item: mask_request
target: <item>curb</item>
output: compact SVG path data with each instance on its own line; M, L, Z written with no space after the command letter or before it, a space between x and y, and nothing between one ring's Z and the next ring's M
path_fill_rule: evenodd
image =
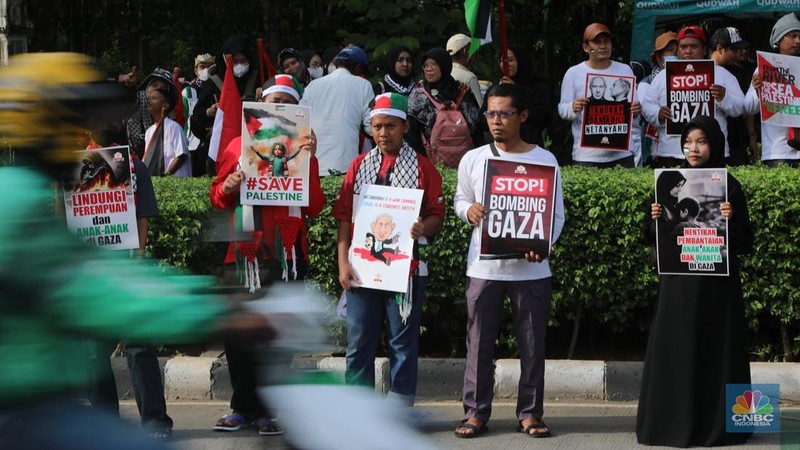
M564 360L546 360L545 373L547 399L578 399L612 401L638 401L643 362ZM160 359L166 399L186 401L230 400L232 393L227 361L224 357L175 357ZM465 359L421 358L418 365L418 377L417 398L421 400L461 400ZM800 363L763 363L755 362L751 364L752 383L780 383L781 399L800 402ZM495 398L515 398L520 374L519 359L502 359L495 362ZM344 382L345 357L319 356L295 356L291 367L300 370L323 370L332 373L339 381ZM120 398L125 400L134 398L125 357L116 357L111 360ZM376 391L384 393L389 390L389 358L376 358L375 369Z

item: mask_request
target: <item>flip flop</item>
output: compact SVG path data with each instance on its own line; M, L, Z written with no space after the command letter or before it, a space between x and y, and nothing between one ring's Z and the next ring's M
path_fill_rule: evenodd
M284 433L284 431L277 423L277 419L271 419L264 417L256 420L256 426L258 427L260 435L280 435Z
M243 428L246 424L246 419L240 414L231 414L229 415L225 415L219 419L213 428L213 430L218 431L223 431L230 432L237 431Z
M521 422L517 430L518 432L523 433L532 438L544 438L552 436L550 430L549 432L549 428L545 423L545 422L540 420L539 422L532 423L523 429ZM532 430L547 430L542 432L536 433L537 432L531 433Z
M454 431L455 436L459 438L472 438L480 436L488 431L488 427L485 422L481 427L477 427L477 426L468 422L468 419L463 419L460 424ZM470 433L458 433L458 430L464 428L465 428L471 431Z

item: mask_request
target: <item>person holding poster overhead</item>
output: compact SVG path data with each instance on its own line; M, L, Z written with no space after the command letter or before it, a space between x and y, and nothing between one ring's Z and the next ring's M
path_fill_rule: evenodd
M315 155L316 139L313 134L301 138L300 150L310 152L309 207L267 206L241 206L239 191L245 176L239 165L242 148L241 137L235 137L218 156L217 163L218 173L211 185L210 195L211 203L215 208L229 212L233 221L240 227L245 215L250 215L256 225L254 233L255 242L230 243L225 259L226 279L236 272L236 266L248 265L245 261L250 258L262 262L259 266L270 280L290 279L303 280L308 272L307 227L304 219L316 217L324 206L325 198L319 179L319 165ZM256 393L257 386L256 357L252 348L235 341L225 341L225 349L233 392L230 405L234 413L221 417L214 426L215 431L236 431L254 421L261 435L281 434L283 430L266 412ZM266 81L263 87L262 100L268 103L297 104L303 92L302 86L292 75L278 75Z
M705 33L699 26L688 26L681 29L678 34L678 62L667 61L665 70L660 71L654 78L642 102L642 110L646 119L658 131L658 139L654 144L653 168L679 167L685 159L679 142L680 132L670 133L669 124L671 120L688 119L702 114L709 104L713 109L713 117L719 122L721 130L726 137L724 157L730 156L727 141L727 117L737 117L744 114L744 96L735 77L723 67L714 62L713 69L713 82L708 89L693 89L699 84L705 84L708 80L698 81L698 74L691 73L690 68L686 67L686 73L669 77L670 65L680 63L686 65L685 60L702 60L706 59L708 41ZM671 100L667 95L670 88L676 98ZM702 65L697 65L697 73ZM671 105L675 110L674 114Z
M726 433L726 412L730 406L726 401L726 384L750 384L747 329L737 255L749 252L753 246L754 232L749 219L746 198L739 181L727 174L727 201L720 204L721 215L727 220L729 243L727 250L729 261L729 276L693 275L662 275L656 313L651 325L643 371L636 427L637 439L640 444L682 447L728 445L744 442L749 435L745 433ZM699 116L691 120L679 138L688 155L683 167L688 171L698 168L724 168L724 136L718 122L709 116ZM656 227L659 233L671 233L665 221L665 207L653 202L645 215L644 226L646 238L651 243L656 240Z
M440 174L426 157L420 155L404 141L403 137L408 131L407 112L408 102L405 96L395 93L384 93L375 98L370 115L370 122L375 148L355 158L350 165L331 214L338 220L338 258L339 280L346 293L346 324L347 330L346 383L374 386L374 362L382 331L385 327L390 353L390 380L389 397L409 407L414 404L416 391L418 343L424 288L415 269L419 258L416 246L407 292L399 293L361 287L362 282L349 259L352 239L364 240L363 236L353 237L353 225L362 192L369 184L423 190L421 214L410 230L398 230L391 217L384 215L375 218L371 248L377 240L393 242L396 233L409 234L418 245L422 238L429 239L441 229L445 212L443 201ZM394 253L395 246L387 243Z
M469 247L466 296L467 308L467 358L463 390L465 418L455 430L455 435L460 438L472 438L485 433L491 415L494 383L494 370L493 351L500 324L504 298L510 297L515 330L519 347L521 370L516 415L520 425L520 431L531 437L545 437L550 435L550 430L542 419L545 359L545 333L549 318L552 295L550 266L545 253L530 251L516 259L480 259L481 223L487 215L488 206L480 203L484 193L484 167L491 156L523 162L558 167L556 157L547 150L522 140L520 136L520 126L528 117L523 91L518 86L502 83L487 92L485 117L495 142L472 150L465 155L459 165L457 189L454 200L454 209L462 220L474 226ZM551 244L558 239L565 221L563 200L560 181L555 175L554 216L550 239Z
M769 122L762 114L761 133L762 142L761 159L768 167L776 167L782 163L794 167L800 167L800 142L796 138L791 143L788 135L794 131L795 136L799 135L798 128L780 125ZM777 50L779 55L787 57L791 60L797 61L800 56L800 20L795 13L789 13L779 19L773 27L770 37L770 46ZM753 77L752 84L746 95L745 104L748 114L755 114L759 112L761 107L760 95L764 79L757 69ZM774 76L781 72L774 69L772 79L777 81L770 83L779 87L787 85L788 77ZM791 73L796 80L799 74ZM759 54L759 60L763 59L765 55ZM794 67L800 66L800 63L795 62ZM787 66L785 70L791 70Z
M631 115L636 116L640 113L641 107L633 95L623 104L610 106L611 98L610 86L621 77L635 82L635 78L630 66L612 60L612 35L608 27L599 23L592 23L585 28L583 39L583 50L588 56L588 60L580 63L568 69L562 81L561 98L558 108L560 118L572 122L573 147L572 158L576 165L601 168L619 166L634 168L634 161L631 139ZM594 134L597 138L597 142L593 142L591 137L585 143L583 138L588 134ZM595 126L587 133L586 126ZM633 84L628 84L629 93ZM599 124L612 124L613 126L604 126ZM606 135L606 131L611 131L610 136Z

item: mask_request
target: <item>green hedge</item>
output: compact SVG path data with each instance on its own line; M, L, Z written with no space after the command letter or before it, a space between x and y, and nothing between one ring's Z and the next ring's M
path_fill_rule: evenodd
M653 173L646 169L613 169L603 170L567 167L562 172L567 222L553 254L554 288L551 325L572 327L588 319L616 332L647 329L651 320L658 289L658 276L649 261L650 250L642 238L642 218L653 190ZM800 201L797 197L800 171L785 168L772 170L761 167L735 168L732 172L741 182L747 195L751 218L756 228L755 254L742 258L742 272L747 319L754 336L752 351L761 360L791 359L800 352L800 247ZM152 221L149 249L152 255L196 272L214 273L221 264L224 246L204 241L214 221L208 197L209 179L185 179L163 178L154 182L162 216ZM464 295L466 258L471 227L460 221L451 210L456 183L456 171L442 168L448 210L443 229L429 249L430 275L425 310L447 333L455 347L463 335L465 318ZM342 177L329 177L322 180L328 204L319 217L309 223L310 278L332 297L332 303L341 293L336 262L336 225L330 214L330 207L336 196ZM516 346L508 326L498 340L512 354Z

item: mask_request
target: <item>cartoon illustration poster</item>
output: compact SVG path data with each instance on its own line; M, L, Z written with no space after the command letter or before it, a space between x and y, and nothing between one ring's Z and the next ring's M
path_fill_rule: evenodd
M245 205L263 205L308 206L310 153L300 148L306 136L310 135L310 108L296 105L253 102L244 102L242 118L242 145L240 166L245 175L240 190L240 202Z
M351 265L360 279L363 287L403 293L407 291L414 242L410 235L411 228L421 212L423 190L374 185L368 185L363 188L360 196L354 199L354 205L359 205L354 213L354 230L349 255Z
M762 122L785 127L800 127L800 57L763 52L757 51L758 69L761 79L761 87L759 91L761 108L761 118Z
M580 146L584 147L608 150L628 151L630 142L632 117L631 107L634 101L635 83L635 77L607 75L588 73L585 84L586 88L585 97L589 99L587 104L583 109L583 116Z
M680 135L686 124L695 117L702 115L714 117L714 99L711 95L710 89L714 82L715 77L714 70L715 64L713 60L680 60L680 61L666 61L667 95L667 105L671 111L671 120L667 121L667 135Z
M552 237L556 183L558 172L557 167L516 160L508 158L488 158L485 166L483 204L487 211L486 217L481 224L480 259L515 259L524 258L525 253L532 251L544 257L549 257Z
M139 248L134 196L131 180L130 158L128 146L121 146L82 151L79 164L63 180L65 211L68 229L91 245L113 250Z
M656 235L658 268L659 274L704 275L729 275L727 219L721 215L720 204L727 201L727 173L725 169L692 169L688 170L668 169L655 170L656 202L662 206L662 213Z

